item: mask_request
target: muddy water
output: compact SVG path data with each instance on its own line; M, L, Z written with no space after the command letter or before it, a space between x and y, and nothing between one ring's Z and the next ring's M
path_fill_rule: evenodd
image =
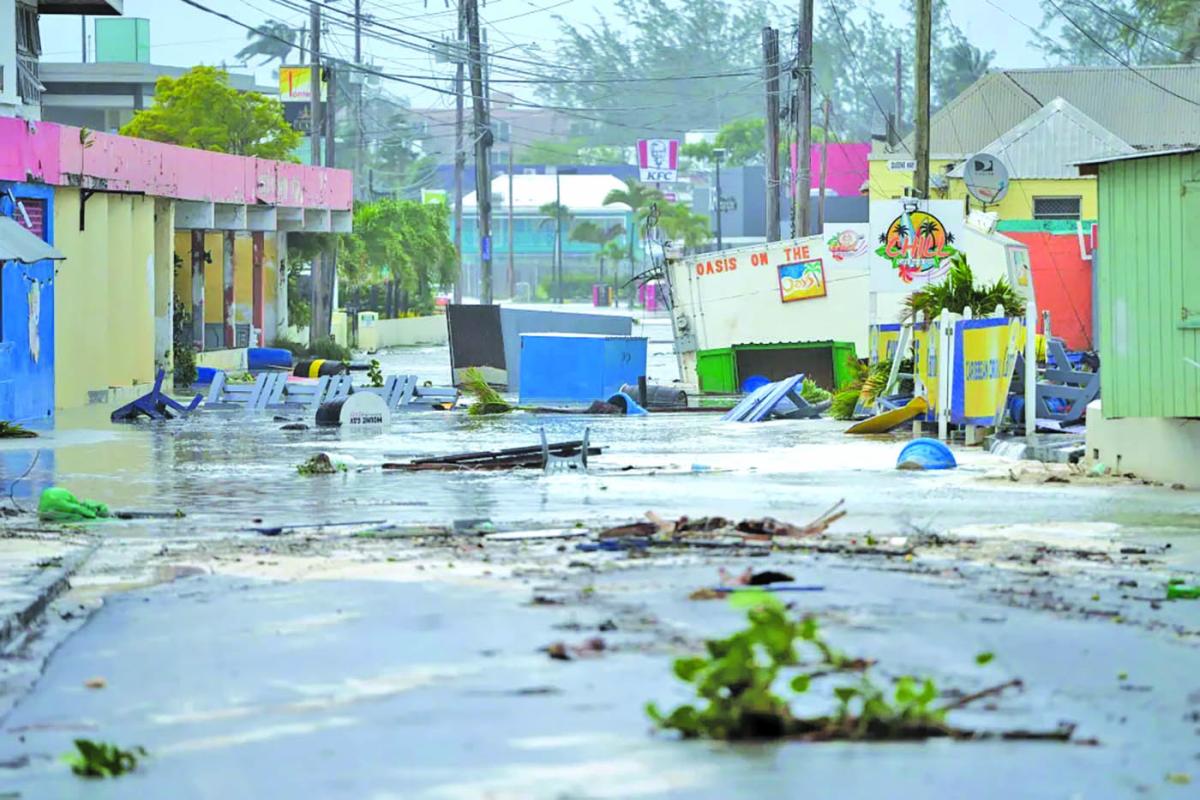
M0 455L6 476L19 474L37 452L39 463L15 494L28 500L51 481L116 508L186 513L186 518L117 523L111 525L132 536L228 534L261 525L379 520L404 524L447 523L457 519L487 517L501 527L584 523L590 525L636 517L651 509L667 515L775 516L803 522L844 498L850 513L835 530L893 533L919 528L942 532L966 525L1111 523L1110 536L1175 535L1198 528L1200 505L1194 493L1130 485L1029 485L982 479L1012 463L977 449L958 451L959 470L939 473L900 472L893 469L900 439L845 437L843 424L830 420L730 424L711 414L655 414L641 419L520 413L480 419L460 413L414 412L397 414L387 432L365 435L328 430L286 431L269 416L204 413L174 424L111 425L103 407L62 414L58 429L36 443L6 442ZM542 428L551 440L576 439L589 427L591 442L604 448L587 475L548 476L532 471L493 473L409 473L380 471L380 463L454 452L534 445ZM410 372L441 384L450 378L447 347L421 347L389 351L379 356L385 373ZM665 324L651 323L639 327L651 339L652 380L669 381L677 375ZM321 450L349 468L335 476L300 477L294 467Z

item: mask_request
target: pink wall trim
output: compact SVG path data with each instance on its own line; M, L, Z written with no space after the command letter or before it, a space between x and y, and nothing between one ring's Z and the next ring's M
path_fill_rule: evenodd
M0 179L18 181L33 180L61 186L76 186L132 192L173 199L238 204L350 210L352 206L352 174L346 170L314 167L204 151L43 122L30 127L21 120L0 117Z

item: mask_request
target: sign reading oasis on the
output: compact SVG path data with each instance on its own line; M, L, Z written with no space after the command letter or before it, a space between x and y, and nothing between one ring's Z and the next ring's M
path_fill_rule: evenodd
M776 245L761 249L747 249L731 252L718 258L703 258L694 262L693 269L696 277L707 280L709 276L727 276L740 270L754 272L762 271L771 273L778 284L781 303L824 297L827 293L824 265L822 257L826 252L822 249L815 250L807 244L803 245Z

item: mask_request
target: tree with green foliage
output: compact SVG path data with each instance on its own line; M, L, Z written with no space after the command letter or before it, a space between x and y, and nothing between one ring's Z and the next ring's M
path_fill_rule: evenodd
M604 120L593 133L602 143L628 145L639 133L658 135L714 127L714 120L739 118L761 109L761 30L769 21L780 18L771 2L742 3L735 0L649 0L621 5L616 20L600 15L595 25L577 26L557 17L560 27L558 51L563 61L577 66L581 74L601 78L603 82L570 82L546 84L540 92L556 104L594 109L587 115ZM690 75L724 75L700 80L676 77ZM621 83L624 78L637 78L637 82Z
M658 225L667 241L680 242L688 249L699 247L711 239L710 219L707 215L695 213L684 203L658 203L659 218Z
M684 145L681 149L681 155L709 164L715 162L714 149L722 148L726 151L721 164L733 167L765 163L766 134L764 118L758 117L733 122L724 126L717 132L713 142L700 142ZM813 125L810 132L813 143L819 143L824 140L826 133L820 126ZM787 148L786 143L781 141L781 164L788 164L786 156ZM838 141L837 135L831 132L828 140L834 142Z
M1141 26L1128 26L1126 36L1146 38L1155 34L1151 32L1141 32L1147 27L1160 29L1166 38L1159 40L1170 45L1172 60L1182 63L1194 62L1200 58L1200 0L1134 0L1135 9L1141 14Z
M248 61L253 57L264 57L259 66L265 65L277 59L281 65L286 62L289 55L295 46L299 31L280 21L268 20L252 30L248 31L246 37L250 42L234 56L240 61Z
M240 92L229 85L229 73L213 67L201 66L192 69L178 78L163 76L156 81L154 105L135 113L133 119L119 130L122 135L224 153L295 162L292 152L300 145L301 137L284 119L282 105L278 100L253 92Z
M641 134L680 136L683 131L719 128L733 120L761 118L763 101L761 73L761 28L794 17L793 6L723 0L649 0L622 6L616 20L602 16L594 26L576 26L560 19L559 52L583 74L604 80L593 83L559 83L543 86L541 95L559 105L588 108L599 141L626 144ZM863 141L871 134L885 132L885 113L892 110L895 50L899 47L910 78L905 80L905 108L913 109L911 77L915 43L912 23L894 24L877 9L875 0L841 0L822 9L814 33L814 110L824 96L833 103L832 129L843 141ZM974 48L946 11L945 0L935 0L933 107L941 107L987 70L994 54ZM785 76L784 92L789 96L790 78Z
M340 235L341 253L338 266L340 276L350 292L388 283L403 296L402 310L412 309L422 313L432 313L435 290L451 284L456 276L457 257L451 240L447 208L441 204L424 204L409 200L384 200L354 205L354 232Z
M1052 62L1064 65L1117 65L1114 55L1129 64L1167 63L1179 60L1179 54L1172 52L1170 44L1177 33L1164 23L1164 11L1169 2L1145 2L1141 0L1109 0L1103 3L1091 3L1078 0L1055 0L1056 4L1042 0L1043 19L1040 31L1033 34L1031 42L1043 50ZM1063 13L1070 15L1070 21L1064 17Z
M514 162L521 164L570 165L607 165L624 164L628 161L624 149L618 146L593 145L587 137L572 137L565 140L539 140L524 146L518 146L514 153Z

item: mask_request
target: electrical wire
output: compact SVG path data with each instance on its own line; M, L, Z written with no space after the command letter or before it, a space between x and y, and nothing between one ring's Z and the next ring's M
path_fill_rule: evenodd
M1099 5L1091 0L1082 0L1087 4L1135 34L1141 37L1183 57L1186 63L1196 63L1196 59L1189 57L1187 53L1153 36Z

